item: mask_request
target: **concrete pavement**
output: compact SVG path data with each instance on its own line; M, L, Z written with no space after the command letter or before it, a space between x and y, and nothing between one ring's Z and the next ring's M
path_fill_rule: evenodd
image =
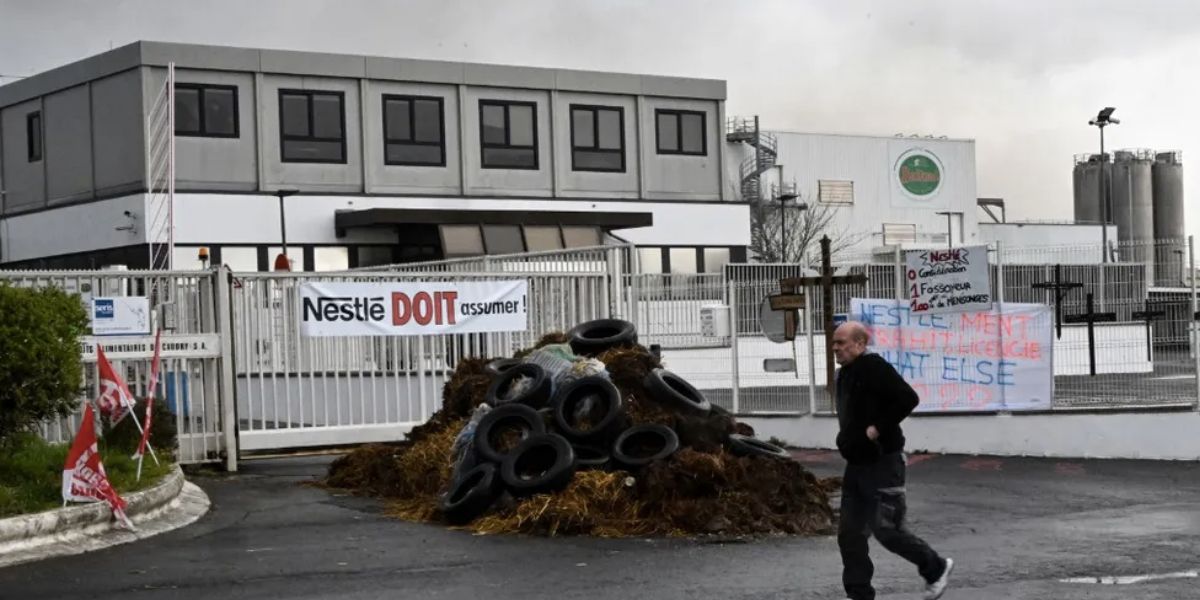
M511 536L484 537L386 518L375 500L335 495L301 483L322 475L329 456L248 462L237 475L188 476L210 496L213 510L194 525L144 541L77 556L0 569L0 598L59 599L83 592L96 599L317 599L470 598L523 599L732 598L841 598L839 557L833 538L783 538L720 544L681 540L540 539ZM1200 599L1196 578L1177 578L1130 585L1063 583L1062 578L1183 572L1200 568L1200 465L1193 463L1052 460L918 455L910 463L910 527L959 563L949 599ZM881 599L918 599L921 586L913 568L871 542ZM836 474L842 465L834 453L810 450L797 456L818 474Z

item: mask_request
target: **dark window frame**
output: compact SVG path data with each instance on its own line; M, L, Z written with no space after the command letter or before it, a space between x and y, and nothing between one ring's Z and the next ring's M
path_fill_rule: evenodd
M707 112L703 111L678 109L655 109L655 124L656 152L660 155L707 156ZM682 117L688 115L695 115L701 118L701 150L697 152L683 150L683 138ZM662 135L659 118L662 114L672 116L676 119L676 136L677 150L664 150L662 146Z
M199 106L198 115L199 129L195 131L180 131L177 118L176 120L175 133L176 137L196 137L230 139L240 139L240 126L239 93L238 86L232 85L185 82L177 82L174 87L176 92L180 89L188 89L197 91ZM205 94L208 89L232 92L232 100L233 134L206 132L207 126L205 103Z
M403 95L397 94L383 94L381 104L383 115L383 141L384 161L386 165L393 166L445 167L447 162L446 135L445 98L440 96ZM424 142L415 140L416 134L415 101L436 101L438 105L440 143ZM389 160L387 149L390 144L431 147L436 146L440 148L440 161L436 163L401 161ZM388 112L387 107L389 101L404 101L409 103L409 140L388 138Z
M42 161L44 155L44 124L41 110L29 112L26 116L27 154L27 159L30 163Z
M530 101L479 99L478 116L480 148L480 166L484 169L511 170L540 170L538 118L537 102ZM511 124L509 106L529 106L532 110L532 146L520 146L511 144ZM488 166L486 158L486 149L502 149L533 150L533 166ZM496 106L504 108L504 128L505 144L488 143L484 142L484 106Z
M347 134L345 92L333 90L308 90L280 88L278 92L280 155L281 162L288 163L333 164L347 164ZM341 138L325 138L313 136L314 122L313 97L318 95L336 96L339 100L339 117L341 121ZM314 158L288 158L285 151L287 141L306 142L341 142L340 160ZM284 118L284 96L302 96L306 98L308 122L307 126L308 136L289 135L285 133Z
M572 171L587 172L618 173L625 173L627 169L626 160L626 153L624 107L620 106L591 105L587 104L570 104L568 112L570 123L570 137L572 160ZM599 148L599 114L601 110L618 112L619 149ZM619 153L620 159L620 168L593 168L577 166L576 154L579 150L598 153ZM576 140L575 121L574 114L576 110L591 112L593 132L593 143L591 147L578 145Z

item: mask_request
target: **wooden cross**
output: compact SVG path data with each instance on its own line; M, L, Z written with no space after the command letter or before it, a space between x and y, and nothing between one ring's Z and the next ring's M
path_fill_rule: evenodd
M1167 313L1163 310L1151 310L1151 304L1157 305L1161 303L1146 300L1145 305L1145 310L1139 311L1134 311L1131 316L1136 320L1142 320L1145 322L1147 351L1147 361L1153 361L1152 348L1152 340L1151 321L1157 318L1165 317Z
M1055 317L1056 322L1057 338L1061 340L1062 320L1061 304L1063 299L1070 290L1083 287L1082 283L1063 281L1061 279L1061 265L1056 264L1054 274L1054 282L1042 282L1030 284L1032 289L1051 289L1055 290Z
M1116 313L1112 312L1098 313L1094 312L1093 295L1090 291L1086 296L1086 312L1082 314L1070 315L1066 317L1066 323L1087 323L1090 376L1096 376L1096 370L1095 347L1094 332L1094 324L1100 322L1116 322Z
M787 278L780 281L781 290L794 289L800 286L820 285L822 292L822 308L825 337L826 375L826 388L831 400L835 400L833 355L832 350L832 342L834 330L833 313L834 309L833 294L833 286L838 285L863 284L868 280L864 274L835 276L831 263L830 237L824 235L820 241L821 249L821 268L819 276Z

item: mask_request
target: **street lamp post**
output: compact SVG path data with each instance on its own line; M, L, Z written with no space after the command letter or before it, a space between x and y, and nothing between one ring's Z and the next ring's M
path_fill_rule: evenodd
M1116 108L1106 107L1099 112L1096 118L1089 121L1089 125L1098 127L1100 135L1100 158L1101 164L1100 173L1102 216L1102 263L1109 263L1108 254L1107 228L1110 218L1110 204L1106 168L1109 164L1105 153L1104 128L1109 125L1118 125L1120 120L1110 117Z
M782 184L781 186L781 192L779 196L781 224L781 262L785 263L788 262L787 243L787 228L785 207L790 205L802 211L809 209L807 203L799 203L795 202L800 196L796 193L782 193Z
M291 271L291 263L288 255L286 231L286 226L285 207L284 198L297 194L299 190L293 189L279 189L275 192L279 200L280 224L281 228L281 254L275 258L275 271L286 270Z

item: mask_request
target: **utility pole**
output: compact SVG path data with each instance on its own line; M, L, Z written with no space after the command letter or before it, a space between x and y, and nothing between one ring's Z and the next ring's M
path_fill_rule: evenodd
M1111 216L1111 205L1109 195L1109 187L1107 179L1108 173L1108 161L1105 152L1104 130L1105 126L1121 124L1119 120L1111 117L1116 108L1106 107L1099 112L1096 118L1089 121L1089 125L1098 127L1100 135L1100 175L1102 214L1102 263L1109 263L1107 229Z

